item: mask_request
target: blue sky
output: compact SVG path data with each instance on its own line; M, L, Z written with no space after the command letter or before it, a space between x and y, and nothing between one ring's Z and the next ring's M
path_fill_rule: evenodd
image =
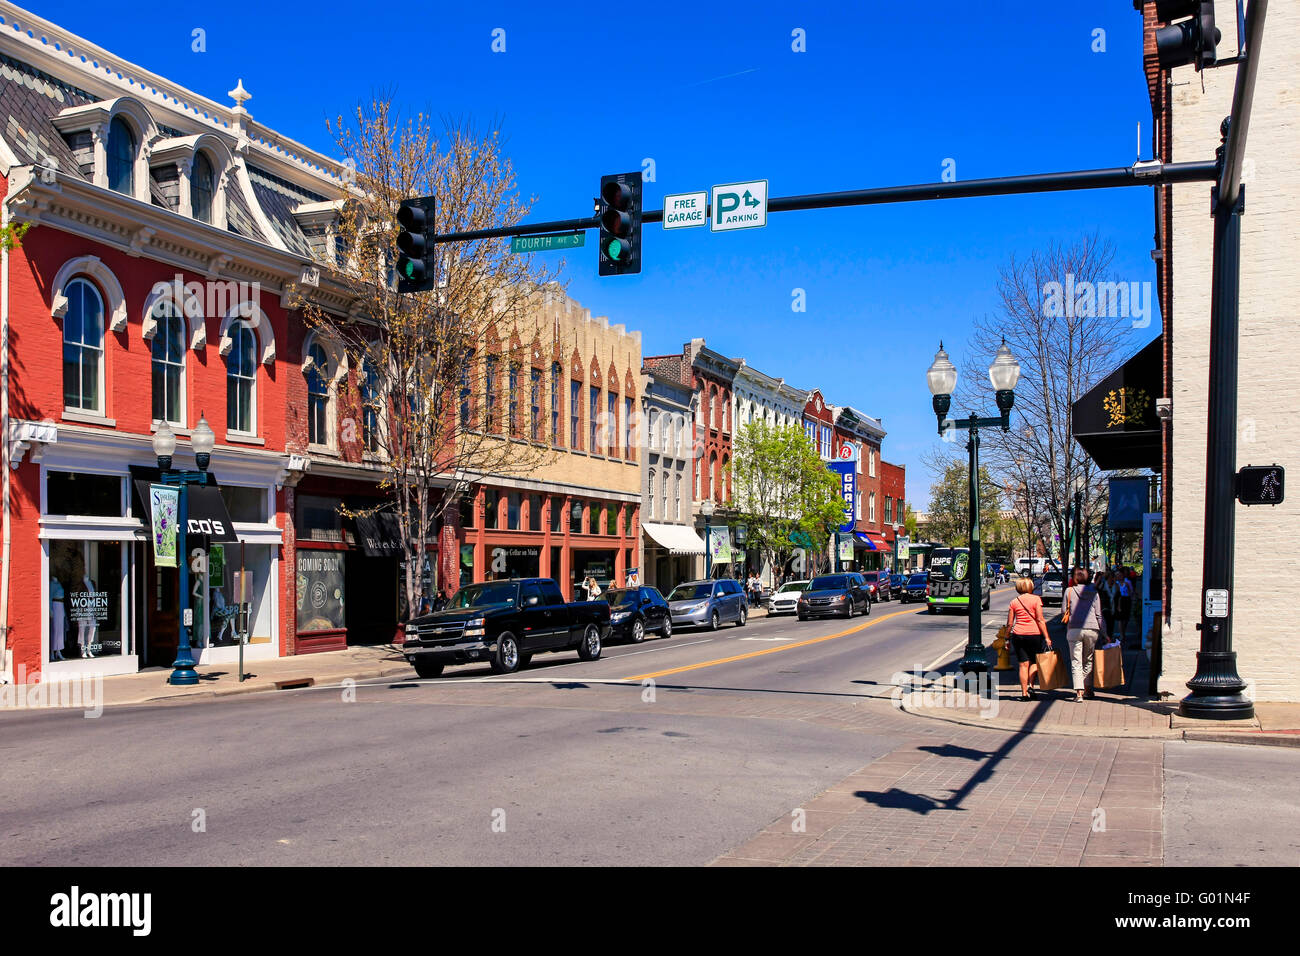
M1147 159L1151 119L1141 61L1141 19L1129 0L1076 4L1031 2L935 3L549 3L405 4L363 5L322 0L311 4L228 2L199 9L168 8L168 15L105 16L101 4L43 1L38 13L151 70L223 103L239 77L253 97L246 105L256 119L307 145L333 153L325 120L384 90L407 109L501 125L524 193L537 196L537 220L587 215L601 175L638 169L653 159L657 180L645 184L647 208L658 208L664 194L765 177L772 196L939 180L948 158L960 179L1130 164L1140 121ZM1152 282L1152 198L1147 188L771 214L765 229L723 234L646 226L641 276L598 278L593 240L566 261L570 294L586 307L642 332L645 355L676 351L693 336L768 373L884 419L886 459L908 466L908 499L924 511L931 479L918 458L936 439L923 373L942 337L959 366L971 318L996 312L995 274L1011 255L1094 231L1116 244L1115 277ZM795 288L805 291L807 312L791 312ZM193 29L205 30L206 52L192 51ZM493 30L505 30L505 53L492 52ZM792 51L794 29L804 30L807 52ZM1105 30L1105 53L1091 50L1097 29ZM399 59L399 41L415 54Z

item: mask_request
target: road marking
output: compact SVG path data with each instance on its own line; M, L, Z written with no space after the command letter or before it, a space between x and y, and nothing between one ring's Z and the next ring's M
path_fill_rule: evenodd
M869 620L859 625L835 634L761 650L686 666L633 676L625 679L632 681L657 678L743 660L796 648L808 646L836 639L859 632L893 617L909 614L915 614L915 610L909 609Z
M791 637L773 637L767 638L749 637L745 637L738 640L748 641L779 642L793 640Z
M944 652L928 665L924 669L925 672L933 671L938 664L948 658L958 650L963 649L966 645L966 639L965 638L952 648Z

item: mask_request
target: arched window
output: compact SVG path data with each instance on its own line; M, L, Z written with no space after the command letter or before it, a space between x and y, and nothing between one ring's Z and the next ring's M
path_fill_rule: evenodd
M251 435L256 433L256 340L254 330L245 322L237 320L229 325L228 334L233 344L226 358L227 368L227 430Z
M381 403L378 376L372 363L366 362L362 368L359 378L359 388L362 410L362 436L364 447L368 452L374 453L378 451L380 439L379 428Z
M681 512L681 475L679 471L674 477L674 519L680 521L682 517Z
M103 367L104 306L98 290L88 280L77 278L68 283L64 290L68 305L63 320L63 366L64 400L65 408L100 413L104 411L102 391Z
M107 168L109 189L128 195L134 195L134 168L136 156L136 144L135 137L125 120L119 117L110 121L107 146Z
M211 224L215 179L212 163L205 154L200 152L195 158L191 178L191 204L193 217L197 220Z
M653 518L656 516L654 490L656 475L655 469L649 469L648 476L647 495L648 517Z
M329 438L327 426L330 392L328 379L329 361L324 347L319 343L313 343L308 353L311 363L306 375L308 390L308 442L312 444L329 446Z
M656 409L651 409L648 417L649 421L648 428L648 444L651 449L658 450L659 444L659 438L660 418L659 413Z
M661 512L664 518L667 518L669 514L668 507L668 499L669 477L667 471L661 472Z
M151 343L152 357L152 418L157 421L164 421L184 427L184 381L186 340L184 319L170 299L160 299L151 310L151 317L156 323L156 330Z

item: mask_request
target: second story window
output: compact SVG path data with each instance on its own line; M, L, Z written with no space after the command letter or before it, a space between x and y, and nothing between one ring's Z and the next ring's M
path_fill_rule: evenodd
M227 430L252 435L256 430L256 363L255 338L253 330L243 320L232 323L229 333L233 345L227 357Z
M164 298L152 309L152 316L156 321L156 331L151 343L152 359L152 418L157 421L165 421L184 427L184 372L185 352L184 321L172 302Z
M618 457L619 448L618 399L617 395L612 391L607 393L607 438L609 455L614 458Z
M591 386L589 400L589 428L590 436L589 451L593 454L600 454L600 446L598 440L598 421L600 414L599 395L600 391L597 386Z
M485 364L484 400L485 406L485 427L488 432L495 432L497 425L497 414L496 399L497 385L496 381L497 375L497 358L493 356L487 356Z
M215 177L212 163L204 153L200 153L195 157L191 177L191 205L193 217L197 220L207 223L212 223L212 210L215 187Z
M570 381L570 448L575 449L581 449L580 411L581 407L581 399L580 395L581 383L577 381Z
M134 169L136 154L136 142L135 137L126 121L119 117L113 119L109 125L107 148L107 161L108 183L110 189L128 195L134 195Z
M362 437L365 450L371 453L378 452L380 442L379 425L380 406L381 407L378 376L371 364L367 362L363 367L360 378L359 388L362 411Z
M329 387L327 378L328 360L325 350L321 344L316 343L311 346L309 353L312 363L306 375L308 390L308 440L310 444L326 446L329 444L327 427L329 396Z
M519 418L519 375L520 369L517 363L510 363L508 375L508 393L509 397L508 416L508 434L512 437L517 437L521 434Z
M459 403L459 413L460 425L462 429L469 429L471 421L471 399L470 370L473 360L473 353L469 352L466 356L460 368L458 380L459 393L458 397Z
M822 458L830 460L832 455L832 428L823 424L820 428L820 453Z
M103 414L104 410L102 391L104 348L104 307L98 290L85 279L74 279L67 286L64 293L69 303L63 321L63 376L65 408Z
M557 447L560 443L559 436L559 428L562 416L561 403L561 366L555 362L551 367L550 410L551 420L550 442Z
M530 373L530 437L532 441L539 441L541 436L541 386L542 371L537 368L531 368Z

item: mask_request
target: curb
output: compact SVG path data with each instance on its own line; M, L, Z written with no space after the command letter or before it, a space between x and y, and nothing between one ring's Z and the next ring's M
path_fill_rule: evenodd
M1068 727L1027 729L1004 721L974 719L960 716L910 709L900 701L900 710L914 717L943 721L955 724L1012 733L1076 737L1094 737L1122 739L1184 740L1194 742L1210 742L1281 747L1300 747L1300 734L1287 734L1256 731L1222 731L1187 729L1172 729L1165 731L1144 731L1115 728Z
M190 692L161 696L145 697L105 704L105 706L129 706L162 703L173 701L189 701L262 692L275 692L279 690L273 682L246 686L236 684L232 686L198 690ZM412 672L409 664L386 666L367 671L325 676L319 675L305 675L293 678L295 682L302 680L312 680L315 686L328 686L349 679L357 681L395 676Z

